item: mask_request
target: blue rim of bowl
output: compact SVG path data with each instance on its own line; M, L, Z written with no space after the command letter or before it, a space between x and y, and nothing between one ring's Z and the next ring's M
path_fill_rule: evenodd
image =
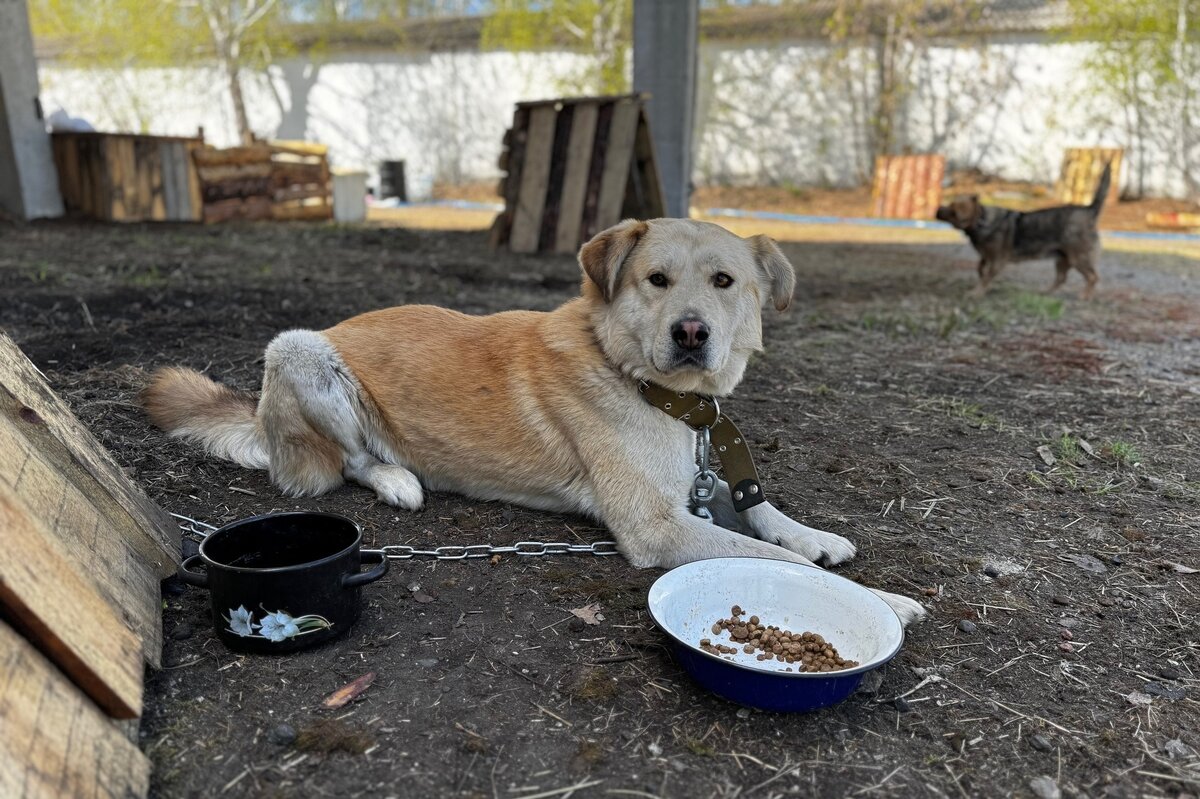
M728 660L700 649L698 645L687 642L672 632L659 620L648 600L647 611L655 625L666 635L678 644L697 654L728 667L745 670L757 675L770 676L792 679L825 679L845 677L864 673L875 669L889 662L900 652L907 637L902 623L893 609L879 598L896 619L900 629L900 638L894 649L882 657L854 668L827 672L789 672L764 669ZM749 557L719 557L696 560L677 568L710 560L748 560L769 563L781 563L792 566L819 571L864 591L871 591L851 580L818 567L767 558ZM650 589L669 574L672 569L657 578Z

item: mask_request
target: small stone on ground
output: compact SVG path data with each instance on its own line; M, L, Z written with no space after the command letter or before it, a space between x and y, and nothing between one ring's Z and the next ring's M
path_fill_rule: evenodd
M1062 794L1055 780L1048 776L1040 776L1029 781L1029 786L1031 791L1040 799L1061 799Z

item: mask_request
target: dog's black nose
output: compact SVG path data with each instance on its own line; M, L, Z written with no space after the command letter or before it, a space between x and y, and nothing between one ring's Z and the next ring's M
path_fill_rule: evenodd
M673 324L671 332L673 340L680 349L691 350L697 350L703 347L709 336L709 327L701 321L696 319L682 319Z

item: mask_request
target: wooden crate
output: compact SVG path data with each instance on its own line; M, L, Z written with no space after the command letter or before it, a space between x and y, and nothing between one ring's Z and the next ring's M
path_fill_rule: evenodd
M1089 205L1092 201L1105 165L1110 163L1112 168L1111 182L1105 205L1115 204L1119 200L1120 190L1120 170L1124 152L1122 148L1068 148L1064 153L1060 176L1055 186L1055 192L1059 201L1065 204Z
M595 234L627 217L652 218L663 216L665 205L644 106L644 94L618 96L566 98L517 104L511 129L506 134L499 167L506 172L499 189L506 206L493 223L491 243L493 247L505 246L517 253L549 252L572 253Z
M922 155L877 156L872 189L872 212L876 217L905 219L932 219L941 201L943 179L945 172L945 157L940 155L926 154Z
M203 137L190 138L87 132L57 132L52 134L53 152L66 209L102 221L136 222L149 221L200 221L202 212L199 183L191 157L193 151L203 146Z
M263 142L246 146L222 149L204 148L193 153L200 181L203 200L203 216L205 223L231 220L292 219L333 219L332 182L326 146L304 142Z
M6 335L0 336L0 597L0 797L144 797L148 784L148 763L136 746L136 720L141 712L145 663L157 668L161 659L161 579L173 573L179 561L179 530L168 515L151 503L48 386L43 376Z

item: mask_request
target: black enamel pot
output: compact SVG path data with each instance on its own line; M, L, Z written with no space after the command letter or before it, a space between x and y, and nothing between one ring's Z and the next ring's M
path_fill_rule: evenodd
M388 562L381 552L360 552L361 531L356 523L340 515L318 512L296 512L261 515L234 522L211 533L199 546L199 554L187 558L178 569L181 580L210 591L212 619L219 639L232 650L255 653L286 653L310 646L344 634L359 617L361 586L379 579L387 572ZM360 571L363 562L377 562L369 571ZM204 572L195 570L202 564Z

